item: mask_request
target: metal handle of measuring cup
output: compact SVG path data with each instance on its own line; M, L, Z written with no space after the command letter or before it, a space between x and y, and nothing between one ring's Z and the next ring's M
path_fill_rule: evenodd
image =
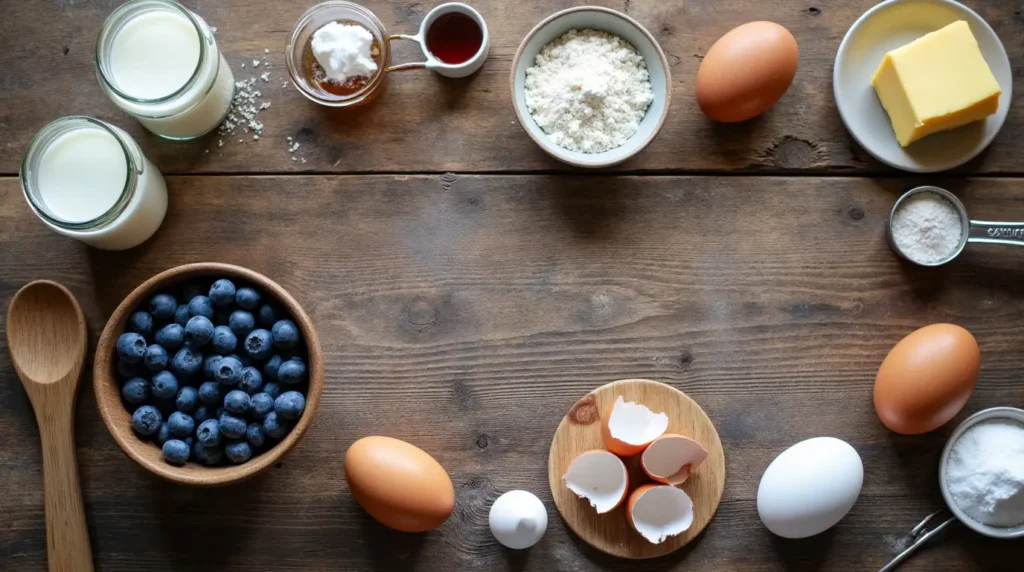
M958 519L946 510L941 510L935 512L928 516L912 529L910 537L913 541L911 545L892 559L889 563L882 567L878 572L892 572L922 546L936 536L946 527ZM948 518L933 528L928 528L929 523L936 520L943 514L949 514Z
M426 69L426 62L411 62L392 66L385 69L385 72L392 72L419 69ZM413 41L420 45L422 50L422 38L418 35L394 34L388 36L387 41L390 43L395 40L406 40Z
M969 225L967 243L979 243L1024 246L1024 222L999 222L970 220Z

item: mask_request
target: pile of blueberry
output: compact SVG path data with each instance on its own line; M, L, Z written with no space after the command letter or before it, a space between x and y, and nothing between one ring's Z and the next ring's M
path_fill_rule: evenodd
M230 279L220 279L213 282L195 282L185 285L178 294L158 293L128 319L127 331L118 338L116 351L122 398L131 414L132 429L142 438L155 440L168 464L181 465L191 460L209 466L221 465L225 458L233 464L244 463L286 436L303 413L308 386L306 361L308 357L297 325L252 287L237 287Z

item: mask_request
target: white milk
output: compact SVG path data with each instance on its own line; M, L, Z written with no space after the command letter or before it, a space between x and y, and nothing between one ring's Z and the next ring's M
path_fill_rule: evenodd
M152 236L162 223L167 207L167 193L164 178L126 133L117 128L89 118L69 117L54 122L43 129L31 143L21 176L22 187L30 204L43 221L55 231L101 249L120 250L137 246Z
M101 85L114 103L135 117L152 132L170 139L189 139L198 137L216 128L227 114L234 91L234 75L218 49L211 30L201 18L173 1L167 0L134 0L123 5L108 18L98 40L97 70Z

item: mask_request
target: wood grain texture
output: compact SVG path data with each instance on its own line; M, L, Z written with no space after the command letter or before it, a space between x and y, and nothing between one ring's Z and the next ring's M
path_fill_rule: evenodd
M712 2L641 0L476 0L472 3L487 20L493 41L489 59L478 74L463 80L448 80L426 71L393 74L385 92L372 105L352 112L319 108L285 83L284 45L291 27L312 0L183 0L218 29L217 40L239 81L270 71L272 82L257 82L270 108L260 114L267 130L258 142L242 131L231 137L210 136L193 143L166 142L146 133L137 122L119 110L103 95L94 73L94 44L103 20L122 0L20 0L6 3L0 29L0 173L15 174L32 134L53 119L70 114L89 114L126 128L164 173L403 172L570 170L541 151L516 123L507 87L511 62L518 45L533 26L557 10L591 3L623 11L649 29L667 54L673 80L672 109L659 137L638 157L616 168L621 171L811 172L875 173L892 171L871 159L847 134L833 104L831 80L834 57L847 28L877 0L721 0ZM773 20L790 29L800 46L800 65L791 89L770 112L757 119L737 125L714 124L701 115L692 90L702 56L721 35L739 24L754 20ZM1024 154L1016 142L1024 128L1024 106L1014 105L1001 134L984 155L962 168L961 172L1024 173ZM967 0L1000 36L1013 63L1024 59L1024 11L1019 3L1008 0ZM413 31L434 3L403 0L365 0L392 33ZM411 44L397 46L396 63L422 58ZM286 137L293 137L301 146L293 162ZM267 48L270 67L252 68L253 59L262 59ZM1014 93L1024 93L1024 74L1016 73Z
M548 482L554 502L566 525L592 547L614 556L638 559L665 556L685 546L700 534L712 519L722 498L726 475L725 456L719 436L712 422L696 402L677 389L656 381L636 379L615 381L599 387L574 404L555 430L548 458ZM627 523L625 502L612 512L599 515L586 499L582 499L566 487L563 478L574 459L588 451L604 448L600 427L620 396L626 401L646 405L655 413L666 413L670 422L665 434L679 434L692 438L708 450L708 459L690 475L682 487L694 503L694 519L690 529L655 546L642 537ZM629 491L652 481L643 474L638 457L623 459L629 471Z
M92 340L124 297L147 277L179 264L213 260L242 265L271 277L295 296L318 325L326 361L326 385L317 422L279 468L237 486L211 490L173 486L141 469L116 447L99 417L92 392L83 391L76 427L82 486L99 570L289 571L308 570L563 572L622 570L624 562L593 550L568 531L554 510L547 484L546 456L557 422L580 396L611 380L635 377L663 380L695 399L715 423L725 449L728 480L716 518L690 546L662 559L630 563L629 570L858 571L877 569L899 549L911 527L942 504L935 471L943 444L956 422L987 406L1023 404L1021 325L1024 321L1024 257L1014 248L971 246L957 263L933 271L901 265L885 243L884 226L896 195L923 181L952 189L977 219L1024 220L1024 181L995 178L906 180L797 177L320 176L262 177L168 177L170 204L165 224L149 243L121 254L91 250L51 232L32 216L14 179L0 180L0 308L32 278L63 282L82 303ZM877 367L894 343L923 324L957 322L977 336L983 357L978 386L963 412L950 424L924 437L901 437L887 432L875 416L870 395ZM795 543L772 537L758 520L755 499L759 478L774 456L800 440L823 435L840 437L854 445L866 464L863 493L851 513L827 534ZM368 434L390 435L424 448L450 472L456 491L456 512L439 530L419 536L389 532L360 510L344 485L342 458L351 442ZM0 567L6 572L37 571L45 567L44 504L39 478L41 461L30 407L4 351L0 353ZM909 561L906 571L1017 571L1020 542L989 540L957 527ZM502 550L487 531L487 508L502 492L518 488L534 491L550 508L548 533L526 554Z
M20 289L11 302L7 314L7 337L11 360L30 400L38 424L43 464L42 473L46 520L47 560L50 572L91 572L94 568L78 472L75 442L74 422L79 384L86 355L87 331L84 313L72 294L61 285L51 281L35 281Z

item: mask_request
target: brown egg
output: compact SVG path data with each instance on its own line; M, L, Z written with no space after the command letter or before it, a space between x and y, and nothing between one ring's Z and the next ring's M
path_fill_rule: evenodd
M796 74L799 53L796 40L786 28L772 22L758 21L744 24L728 32L712 45L702 61L696 78L696 97L701 110L712 119L723 122L739 122L755 117L770 108L785 94Z
M934 430L952 419L963 407L973 391L980 369L980 350L974 337L962 327L950 324L934 324L914 331L895 345L880 366L874 385L874 404L878 415L885 426L896 433L914 435Z
M441 526L450 515L454 506L454 488L447 472L433 457L417 447L401 440L380 436L370 436L358 440L349 447L345 457L345 473L350 488L357 502L375 519L386 526L404 532L422 532Z

